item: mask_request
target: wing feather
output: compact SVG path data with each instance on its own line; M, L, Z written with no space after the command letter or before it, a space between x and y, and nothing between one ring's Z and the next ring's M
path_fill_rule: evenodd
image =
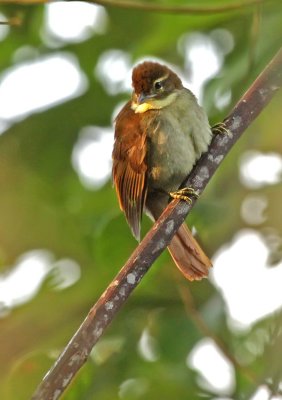
M141 126L141 119L140 114L136 114L131 109L129 101L116 118L115 135L115 142L113 152L113 167L112 171L114 184L117 192L120 208L124 211L127 221L136 239L140 240L140 224L147 192L147 167L146 160L147 150L146 133Z

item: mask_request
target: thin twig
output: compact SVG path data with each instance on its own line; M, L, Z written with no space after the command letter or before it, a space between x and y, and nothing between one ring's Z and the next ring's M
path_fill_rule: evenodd
M247 378L253 383L257 384L257 378L253 372L248 367L241 365L235 357L231 354L226 345L224 341L213 333L213 332L206 323L196 308L194 302L192 295L188 286L178 283L179 292L183 302L187 316L192 320L199 331L203 336L211 338L224 355L233 365L237 369L242 371Z
M92 308L87 316L54 365L42 381L33 396L33 400L45 400L58 399L63 393L79 370L86 361L93 347L129 296L156 259L165 249L195 203L195 198L191 205L174 199L168 206L123 267L115 278ZM193 187L200 194L228 152L243 132L265 107L282 84L282 47L273 59L235 107L225 121L226 126L230 133L224 136L220 135L215 136L207 153L203 155L189 176L185 185Z
M16 26L20 26L22 23L22 18L18 16L14 16L16 17L11 17L11 18L5 21L0 21L0 25Z
M237 11L243 11L257 5L272 2L276 0L242 0L234 3L221 5L222 6L209 6L205 5L200 7L196 6L178 5L180 6L172 5L155 4L151 2L146 2L130 0L122 0L118 1L114 0L85 0L89 2L107 7L112 7L142 11L177 14L184 14L184 13L196 15L209 14L211 13L216 14ZM2 0L2 3L27 4L37 4L48 3L50 0ZM77 0L68 0L68 2L75 1Z
M150 12L154 12L180 14L184 14L184 13L197 15L208 14L216 14L229 12L236 11L240 10L241 11L260 4L268 2L273 0L255 0L241 1L231 4L226 4L219 6L208 6L206 5L198 7L199 6L177 5L179 6L173 5L156 4L147 2L126 0L117 1L115 0L89 0L92 2L100 5L107 6ZM69 0L74 1L76 0Z

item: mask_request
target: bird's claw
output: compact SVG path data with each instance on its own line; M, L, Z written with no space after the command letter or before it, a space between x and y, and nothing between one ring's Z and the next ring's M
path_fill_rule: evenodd
M229 129L226 126L225 122L220 122L216 124L211 128L213 134L217 134L226 135L228 136L230 133Z
M179 189L176 191L171 192L169 193L170 197L175 198L173 199L178 199L186 201L189 204L193 203L192 202L191 196L193 196L197 198L199 197L198 193L196 192L194 188L190 187L184 187L186 188Z

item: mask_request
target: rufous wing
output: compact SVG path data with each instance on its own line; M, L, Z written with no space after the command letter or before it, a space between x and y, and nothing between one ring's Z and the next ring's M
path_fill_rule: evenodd
M121 210L124 211L127 221L136 239L140 241L140 224L145 200L147 192L147 170L146 157L147 153L146 132L141 128L140 119L140 114L135 114L130 106L131 102L128 102L123 108L116 118L115 131L115 141L112 155L113 159L113 166L112 170L113 180L117 193Z

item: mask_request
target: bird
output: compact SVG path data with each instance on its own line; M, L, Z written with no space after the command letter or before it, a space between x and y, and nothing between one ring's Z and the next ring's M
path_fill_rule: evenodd
M144 61L136 66L132 72L132 85L133 89L131 98L124 106L118 114L115 120L115 130L114 145L112 155L112 176L120 207L123 212L135 238L140 241L140 229L142 216L145 212L152 220L157 220L172 198L179 198L189 202L194 193L193 188L179 188L183 181L188 176L197 160L207 150L212 138L212 131L205 111L198 103L196 98L190 90L184 87L180 78L174 71L167 66L154 61ZM176 265L184 276L190 281L199 280L207 276L212 263L195 239L187 225L183 223L173 237L168 247L170 253Z

